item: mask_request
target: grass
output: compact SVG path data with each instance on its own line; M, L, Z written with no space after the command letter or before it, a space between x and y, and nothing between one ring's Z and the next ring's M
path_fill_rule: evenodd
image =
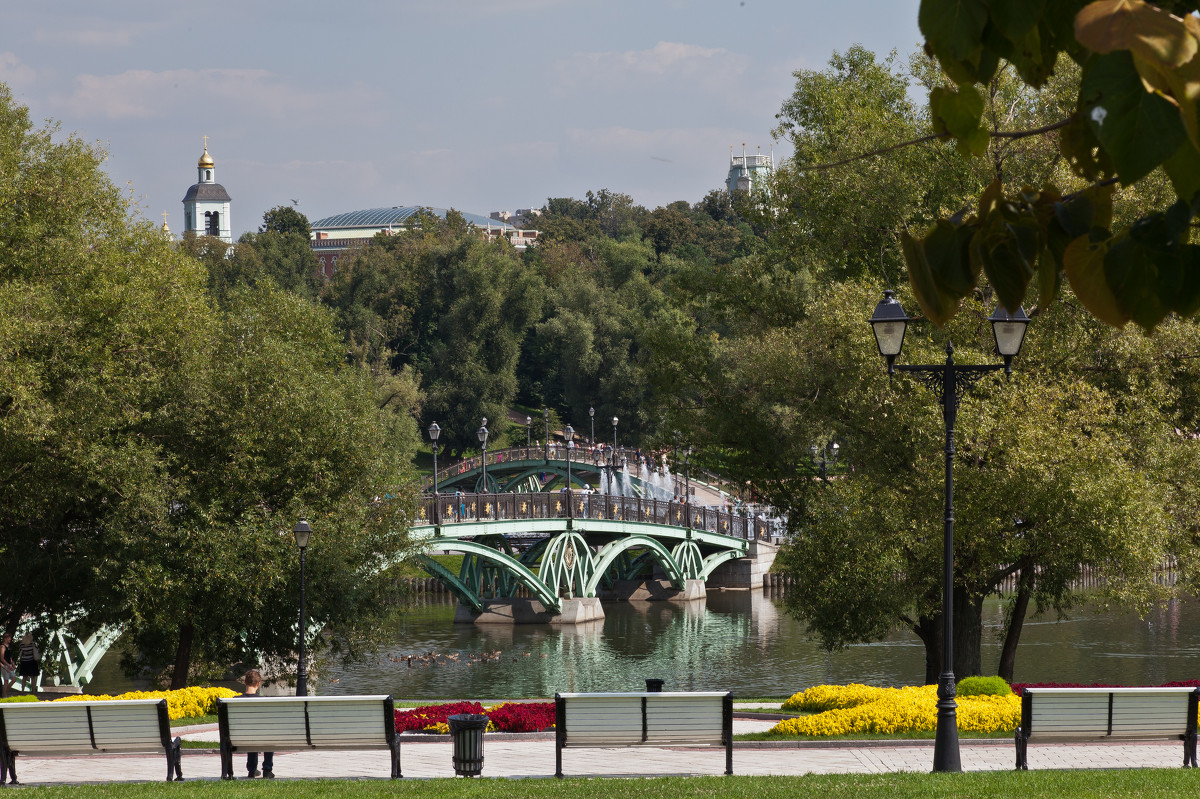
M264 797L362 799L392 799L401 792L418 791L423 799L511 799L643 799L646 795L661 799L753 796L757 799L927 799L931 797L971 797L975 799L1005 799L1117 798L1190 797L1196 790L1196 773L1183 769L1131 769L1121 770L994 772L947 774L812 775L801 777L713 777L622 779L615 778L597 779L443 779L421 780L408 786L387 780L264 780L221 782L205 780L171 784L155 783L26 787L20 791L24 798L67 797L74 799L138 799L168 795L174 799L211 799Z

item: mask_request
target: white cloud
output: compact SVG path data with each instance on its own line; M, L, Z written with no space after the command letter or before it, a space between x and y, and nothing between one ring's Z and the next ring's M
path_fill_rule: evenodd
M18 91L32 87L36 80L37 75L35 69L21 61L18 56L11 52L0 52L0 82L7 84L10 88Z
M162 71L132 70L113 75L78 75L74 93L52 97L52 103L64 113L78 117L100 116L110 119L129 119L166 118L205 109L205 113L231 113L242 111L259 118L285 119L294 116L299 109L320 108L323 103L335 101L342 113L357 108L371 98L361 90L351 89L339 92L336 96L324 96L280 82L272 72L262 69L179 69Z
M656 84L664 80L689 82L707 86L726 84L741 76L749 68L749 58L722 48L708 48L684 43L660 41L653 48L638 51L579 53L555 65L562 89L575 90L586 87L626 91L649 82Z

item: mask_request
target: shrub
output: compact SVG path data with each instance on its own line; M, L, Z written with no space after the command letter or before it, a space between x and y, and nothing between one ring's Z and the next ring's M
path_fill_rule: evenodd
M167 699L168 715L171 720L177 720L181 718L208 715L215 713L216 699L221 698L229 698L239 696L238 692L222 687L191 687L170 691L134 691L115 696L82 694L66 696L52 701L82 701L144 699Z
M896 688L876 688L860 685L843 686L816 686L789 699L790 709L815 711L813 715L783 720L771 731L789 735L820 737L857 734L892 734L931 731L936 728L936 686ZM957 713L958 728L965 731L990 732L1014 730L1019 722L1021 702L1010 692L1003 696L986 695L959 697Z
M0 699L0 703L11 703L34 702L39 701L35 695L29 694L25 695L19 695Z
M543 703L503 703L487 710L487 715L497 731L508 732L534 732L553 728L555 723L555 705L551 702Z
M977 675L967 677L957 683L957 693L958 697L973 696L1005 696L1013 693L1008 683L999 676L981 676Z

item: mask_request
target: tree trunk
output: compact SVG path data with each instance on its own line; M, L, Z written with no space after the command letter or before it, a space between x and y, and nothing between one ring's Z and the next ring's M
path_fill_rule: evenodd
M1004 641L998 665L997 674L1007 682L1012 683L1014 674L1016 650L1022 630L1032 592L1032 569L1022 568L1016 596L1010 612Z
M179 641L170 688L174 690L182 689L188 687L188 676L190 665L190 652L194 636L194 625L189 621L181 625L179 633Z
M954 625L953 636L954 642L953 665L956 682L967 676L978 675L982 673L981 652L983 597L967 595L965 591L954 591Z
M925 649L925 685L937 685L942 663L942 631L941 618L940 614L935 616L919 616L916 625L912 625L911 629L923 642Z

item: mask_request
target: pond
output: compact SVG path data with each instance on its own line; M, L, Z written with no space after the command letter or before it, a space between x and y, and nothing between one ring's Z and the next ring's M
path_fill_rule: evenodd
M827 653L806 635L804 626L783 612L779 592L713 591L704 602L685 603L607 603L605 620L578 626L492 626L454 625L454 601L436 596L422 600L403 615L393 638L368 660L347 666L336 663L321 664L310 679L310 691L322 694L385 693L401 699L551 697L555 692L642 690L646 678L664 678L666 690L731 690L739 696L782 696L815 684L858 682L882 686L917 684L924 679L924 650L916 636L900 631L884 641ZM1015 677L1018 682L1070 682L1148 685L1200 677L1200 600L1173 601L1143 617L1082 607L1068 620L1028 619L1018 651ZM985 611L984 670L994 672L999 655L1003 613L999 600L989 600ZM115 654L101 663L89 693L116 693L136 687L117 668Z

